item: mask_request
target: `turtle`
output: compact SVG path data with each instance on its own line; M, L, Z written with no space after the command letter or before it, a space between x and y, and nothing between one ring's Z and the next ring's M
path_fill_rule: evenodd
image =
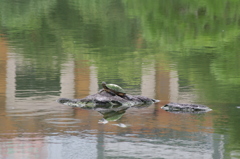
M117 95L123 98L124 97L126 97L126 93L124 89L123 89L119 86L115 84L106 84L106 82L102 82L102 86L104 90L112 95Z

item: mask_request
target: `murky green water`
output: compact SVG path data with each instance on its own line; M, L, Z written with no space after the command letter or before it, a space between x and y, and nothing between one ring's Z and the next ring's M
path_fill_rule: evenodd
M239 38L240 2L233 0L224 0L220 2L216 0L208 1L201 0L195 2L188 0L169 1L103 0L99 1L87 0L39 0L15 1L0 0L0 159L71 159L150 158L191 158L217 159L240 158L240 109L236 108L240 105L240 55ZM101 81L121 85L129 94L140 95L161 100L161 102L142 109L130 108L119 120L103 124L97 123L102 119L102 115L94 110L87 110L61 105L55 101L60 97L73 98L83 98L88 95L96 93L101 87ZM204 114L170 113L159 108L170 102L205 104L210 107L212 111Z

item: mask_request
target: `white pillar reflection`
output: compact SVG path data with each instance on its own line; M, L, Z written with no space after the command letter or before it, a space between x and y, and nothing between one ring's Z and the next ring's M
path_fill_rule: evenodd
M95 66L90 66L90 83L89 90L90 90L89 94L96 94L94 93L98 92L98 84L97 71L95 70L97 70Z
M75 93L75 88L74 90L75 83L74 78L75 80L74 67L74 60L70 58L69 58L67 62L62 66L61 71L60 83L61 85L60 96L63 97L69 98L73 98Z
M155 64L154 62L150 62L152 63L148 65L143 65L142 70L142 76L141 91L141 95L151 98L155 98L155 92L156 84L155 80L156 76Z
M6 91L6 107L10 106L14 106L15 100L14 101L15 97L16 83L16 61L14 55L14 53L8 53L7 66L7 71L6 84L7 82Z
M169 98L171 102L176 102L178 101L179 91L178 76L178 75L177 71L172 70L171 72L170 70L170 77L169 92L169 96L170 96Z

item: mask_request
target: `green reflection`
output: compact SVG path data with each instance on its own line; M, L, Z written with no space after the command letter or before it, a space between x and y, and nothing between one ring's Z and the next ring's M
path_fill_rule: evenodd
M1 32L6 34L10 45L26 58L30 58L32 63L41 70L55 67L57 60L57 68L64 62L68 55L66 54L71 54L77 59L85 59L90 61L89 65L93 64L97 67L99 79L103 80L107 78L112 82L116 81L136 87L141 84L141 80L142 72L140 68L144 67L145 59L152 61L161 60L157 58L161 54L163 58L168 59L166 63L179 64L176 68L185 80L190 81L184 85L193 84L197 87L206 89L200 89L204 92L224 92L229 90L227 88L220 91L216 89L206 90L211 86L228 85L228 88L239 86L240 80L239 70L238 39L239 32L238 19L240 13L238 11L239 2L234 0L230 1L191 1L186 0L176 1L155 1L154 3L150 1L110 1L104 0L100 2L92 1L78 1L72 0L56 1L33 1L29 0L21 3L16 1L0 1L1 11L1 17L0 22L2 30ZM213 102L213 97L209 96L209 100ZM239 101L237 98L233 97L235 102ZM201 78L196 72L202 73ZM56 69L52 69L53 73Z

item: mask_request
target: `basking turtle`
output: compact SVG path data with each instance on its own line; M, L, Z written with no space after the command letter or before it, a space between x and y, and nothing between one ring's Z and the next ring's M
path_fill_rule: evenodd
M115 84L106 84L106 82L102 82L103 89L107 92L113 95L117 95L121 97L126 97L126 92L119 86Z

